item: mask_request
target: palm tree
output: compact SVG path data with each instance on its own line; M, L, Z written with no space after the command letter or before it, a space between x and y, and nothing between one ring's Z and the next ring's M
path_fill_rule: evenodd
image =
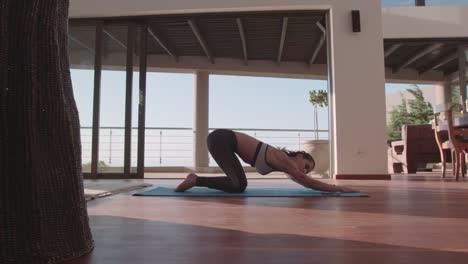
M86 254L94 247L89 225L84 194L81 167L81 146L78 114L73 95L69 68L67 42L68 9L69 0L1 0L0 5L0 226L1 230L0 245L0 263L56 263Z
M311 90L313 91L309 91L309 99L310 103L314 106L314 118L315 136L315 140L319 140L318 131L318 107L324 107L328 106L328 95L326 90Z

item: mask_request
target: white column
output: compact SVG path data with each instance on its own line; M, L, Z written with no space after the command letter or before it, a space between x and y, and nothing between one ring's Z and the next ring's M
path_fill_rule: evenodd
M205 71L197 71L194 76L194 108L193 145L194 168L198 171L198 168L207 168L209 164L209 159L208 150L207 146L206 141L209 131L209 73Z
M450 97L450 83L445 83L443 84L439 84L435 86L435 101L433 107L440 105L445 104L449 102L451 98Z
M351 179L355 178L368 179L389 179L387 163L385 81L383 39L380 1L366 1L365 5L357 6L355 1L344 1L331 12L331 72L332 76L331 107L331 128L334 133L333 142L333 174L336 179ZM361 19L361 32L352 32L351 10L359 8Z

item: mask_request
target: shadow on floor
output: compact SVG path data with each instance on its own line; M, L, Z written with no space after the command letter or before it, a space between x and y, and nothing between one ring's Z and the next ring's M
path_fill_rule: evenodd
M255 263L354 263L358 264L373 263L389 264L402 263L449 263L453 264L465 263L468 258L468 253L443 251L346 240L317 237L282 234L258 234L226 229L214 228L155 221L108 216L90 216L91 223L96 246L94 251L88 255L65 263L70 264L111 264L128 263L136 264L145 263L192 263L240 263L244 264Z

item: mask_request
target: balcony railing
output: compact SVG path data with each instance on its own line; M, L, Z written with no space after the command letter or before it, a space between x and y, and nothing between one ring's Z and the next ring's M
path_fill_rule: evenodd
M145 136L145 167L170 166L193 166L193 133L192 128L158 127L146 127ZM297 150L302 149L302 145L304 141L314 139L316 130L298 129L264 129L250 128L246 129L236 128L229 128L252 136L273 146L280 147L284 147L290 150ZM101 127L99 141L99 161L110 167L122 167L124 158L124 127ZM91 163L92 127L81 127L82 149L82 158L83 164ZM131 167L136 167L137 161L137 128L132 128L131 153ZM319 139L328 139L328 130L317 130L319 135ZM210 156L210 166L217 166L214 161ZM216 128L211 128L210 131L214 130Z

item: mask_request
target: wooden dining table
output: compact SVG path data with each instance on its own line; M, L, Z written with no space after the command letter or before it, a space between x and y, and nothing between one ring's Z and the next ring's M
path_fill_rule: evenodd
M464 113L463 115L454 117L453 120L453 127L456 128L468 128L468 113ZM440 130L448 130L448 125L447 120L439 120L439 124ZM433 130L435 126L433 122L432 126Z
M456 144L462 149L464 149L465 154L468 148L467 142L468 144L468 113L463 113L460 115L456 115L458 116L453 117L453 128L452 132L454 133L455 138L457 138L457 142L452 142L452 144ZM465 177L466 171L466 154L461 157L462 167L461 165L462 176ZM456 177L458 181L458 172L457 170ZM448 130L448 125L447 128Z

